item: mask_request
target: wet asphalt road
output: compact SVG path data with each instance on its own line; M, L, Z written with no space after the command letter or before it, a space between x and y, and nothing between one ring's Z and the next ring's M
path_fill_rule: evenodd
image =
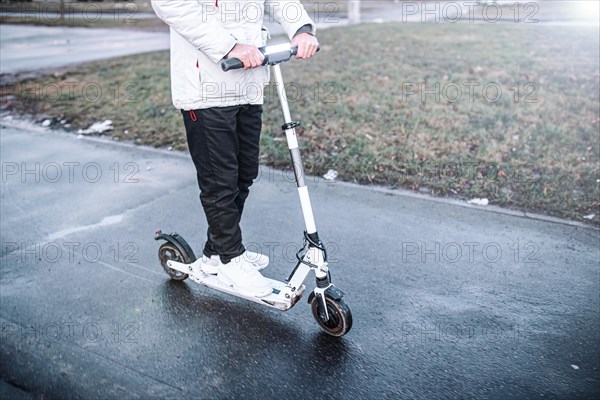
M50 71L54 68L63 67L71 64L160 50L169 49L169 38L166 26L164 32L148 32L133 29L105 28L53 27L43 26L0 24L0 31L0 74L32 72L43 70ZM472 5L453 1L437 2L433 13L419 2L393 3L386 1L368 1L361 5L361 21L368 23L396 22L401 23L454 23L490 23L483 11L485 6L478 6L472 9ZM589 25L598 26L597 15L581 5L587 2L556 1L541 6L539 10L526 15L545 25ZM333 4L320 11L314 4L306 3L307 11L320 30L344 26L348 24L347 14ZM117 18L126 27L131 28L135 19L155 18L153 13L139 13L130 14L124 10ZM264 22L273 37L284 34L284 30L267 15ZM93 22L97 18L115 18L111 13L98 13L97 9L90 5L88 20ZM50 6L36 18L54 20L56 7ZM515 9L504 9L504 22L513 23L512 14ZM0 15L13 15L22 16L24 20L33 16L25 12L14 13L2 11ZM72 18L81 16L77 14L68 14ZM458 12L457 6L461 7L463 11ZM446 3L452 6L446 8Z
M0 51L3 55L0 59L0 74L12 73L60 67L65 65L159 50L165 50L169 48L169 37L167 33L146 32L133 30L117 29L30 26L26 25L11 25L1 24L0 29Z
M39 398L126 399L130 398L213 399L329 398L336 399L593 398L599 398L599 234L597 230L518 217L428 199L314 179L308 180L321 237L328 243L334 282L343 289L354 317L354 327L347 336L334 340L319 330L304 298L287 314L265 308L188 282L172 283L157 262L158 243L153 240L154 230L178 231L199 251L206 227L200 209L193 165L185 154L80 140L71 135L3 126L0 137L2 169L1 216L0 318L2 326L0 350L0 393L17 393ZM302 231L302 218L292 175L263 168L247 205L242 227L247 247L268 252L273 260L265 275L281 279L289 273Z

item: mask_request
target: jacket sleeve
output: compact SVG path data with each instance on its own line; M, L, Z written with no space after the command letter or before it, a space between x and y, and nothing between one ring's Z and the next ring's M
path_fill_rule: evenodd
M265 6L266 12L270 14L275 21L281 25L290 39L291 41L299 29L308 24L311 28L310 34L316 35L316 26L299 0L265 0Z
M216 63L226 56L231 49L236 45L236 39L230 34L229 34L220 21L216 9L214 1L196 0L152 0L151 3L154 10L158 17L198 49L204 52L210 59Z

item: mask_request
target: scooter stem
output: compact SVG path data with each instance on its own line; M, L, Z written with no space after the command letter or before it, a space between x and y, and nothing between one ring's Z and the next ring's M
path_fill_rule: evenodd
M310 235L314 235L317 231L312 208L307 186L305 182L303 165L299 149L295 128L299 126L299 122L293 122L290 113L280 65L276 64L271 67L275 77L275 82L282 108L284 116L285 123L282 128L286 135L288 146L292 161L302 209L305 222L306 232Z

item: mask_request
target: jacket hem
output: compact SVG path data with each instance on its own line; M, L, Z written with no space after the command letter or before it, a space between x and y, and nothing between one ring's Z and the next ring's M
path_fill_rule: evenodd
M208 101L205 101L185 103L175 102L174 105L177 109L186 111L193 110L213 108L222 107L226 107L244 105L263 105L264 101L263 100L257 101L255 100L251 101L247 99L240 99L236 100L224 102L221 100L212 102Z

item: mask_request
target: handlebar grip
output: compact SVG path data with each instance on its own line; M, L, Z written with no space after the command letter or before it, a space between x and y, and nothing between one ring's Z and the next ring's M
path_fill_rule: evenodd
M296 56L298 52L298 47L292 47L290 50L291 57ZM319 52L320 50L320 46L318 46L316 50L316 52Z
M240 69L244 68L244 64L239 59L235 58L230 58L232 59L227 59L222 61L221 64L222 70L226 72L230 70L236 69Z
M221 62L221 67L224 72L231 70L244 68L244 64L239 59L235 58L226 59ZM290 55L283 60L277 61L279 62L286 61L290 58L296 55L298 51L298 47L294 47L290 49ZM263 62L263 66L269 63L269 55L265 54L265 58ZM264 54L266 48L263 47L258 49ZM320 52L320 47L318 47L316 52Z

